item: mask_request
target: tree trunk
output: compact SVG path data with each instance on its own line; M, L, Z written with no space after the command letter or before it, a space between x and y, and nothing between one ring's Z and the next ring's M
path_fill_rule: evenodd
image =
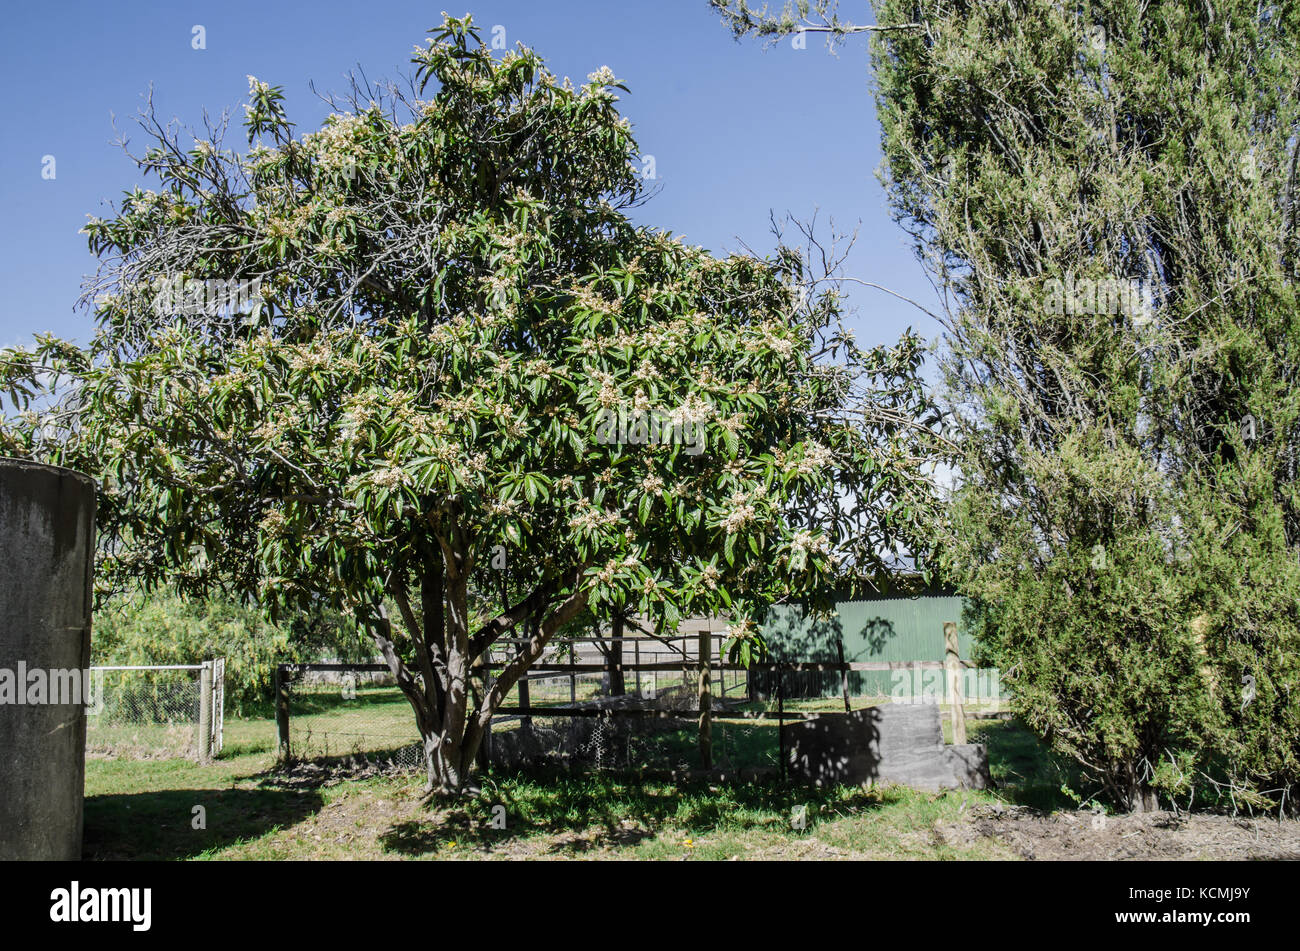
M1158 810L1158 800L1154 790L1148 785L1141 783L1134 792L1133 809L1139 813L1150 813Z
M449 691L446 698L443 718L444 728L440 733L431 733L423 737L427 774L426 791L442 797L458 796L463 790L468 774L463 757L464 725L466 720L464 708L466 700L464 692ZM458 713L452 706L460 703L461 708ZM460 724L453 730L449 725L453 723Z
M448 795L457 795L463 791L473 759L473 752L466 760L464 745L466 732L470 674L468 591L467 566L462 563L452 564L452 559L448 559L447 586L447 680L442 735L435 751L435 758L439 780L438 793Z
M1137 766L1131 764L1125 769L1126 779L1122 787L1126 806L1130 811L1141 814L1153 812L1158 809L1158 798L1155 790L1147 781L1143 779Z
M470 637L468 603L468 564L451 546L443 545L445 576L440 570L426 573L423 595L425 623L421 624L411 609L401 583L390 584L389 594L397 601L416 644L416 652L425 682L422 688L395 649L393 628L382 606L362 615L394 676L414 710L424 752L427 778L426 793L448 798L464 794L493 715L516 682L541 655L552 636L586 606L587 593L574 591L539 624L536 620L546 608L548 590L544 587ZM522 621L534 626L528 644L518 651L494 681L486 677L486 666L474 662L485 659L492 643ZM469 710L471 678L483 676L474 711ZM445 580L445 609L436 589L439 578ZM581 570L575 572L571 583L576 586L581 580Z

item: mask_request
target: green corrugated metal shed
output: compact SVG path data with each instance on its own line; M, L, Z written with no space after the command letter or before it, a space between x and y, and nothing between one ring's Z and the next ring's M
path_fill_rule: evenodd
M929 592L911 596L837 601L832 616L817 620L796 605L773 605L761 627L775 661L834 661L838 658L837 643L843 641L845 661L944 661L943 623L950 621L958 623L960 653L967 660L972 650L963 625L963 598L947 592ZM896 680L891 671L854 672L850 676L850 690L855 694L889 693ZM819 692L833 692L839 689L838 675L816 677Z

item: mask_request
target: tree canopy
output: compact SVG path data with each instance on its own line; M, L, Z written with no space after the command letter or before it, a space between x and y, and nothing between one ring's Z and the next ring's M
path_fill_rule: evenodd
M618 81L604 68L575 89L524 47L495 58L466 19L448 18L414 54L409 84L358 85L319 130L295 138L279 89L250 77L246 153L226 148L217 129L187 143L178 127L143 116L155 144L138 160L160 189L130 191L116 216L89 221L86 235L103 265L85 293L100 330L85 350L51 339L0 358L2 382L29 414L0 431L0 451L71 465L101 478L102 584L172 584L184 594L229 587L280 611L324 606L349 612L371 633L413 707L425 743L432 787L462 789L492 712L557 631L586 609L629 608L673 624L684 615L731 613L740 655L756 643L753 613L774 600L823 596L843 580L888 580L929 497L914 439L920 405L918 340L862 352L840 328L838 295L819 292L799 255L719 257L628 221L627 210L644 197L630 125L616 110ZM528 632L503 669L478 676L490 648L517 628Z

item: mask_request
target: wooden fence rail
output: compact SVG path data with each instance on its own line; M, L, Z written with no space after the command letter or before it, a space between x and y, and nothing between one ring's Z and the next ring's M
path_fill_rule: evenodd
M946 670L946 663L942 661L900 661L896 662L849 662L843 663L821 662L758 663L747 666L717 663L710 663L710 669L717 670L747 672L761 671L772 672L829 672L844 673L857 671L934 670ZM698 667L698 661L682 661L612 664L586 663L554 664L533 664L528 668L528 672L571 673L603 672L616 669L627 672L642 671L678 671ZM503 668L507 663L494 661L486 665L491 668ZM962 659L959 663L962 667L974 669L975 665Z
M638 674L645 672L694 670L698 675L696 707L671 710L612 707L578 707L572 692L569 705L541 706L530 704L526 678L520 679L519 705L498 707L496 713L528 719L539 716L698 719L700 762L706 770L712 767L712 724L714 720L804 720L817 714L785 711L785 686L783 674L808 672L839 673L845 712L851 711L848 673L909 670L944 670L948 681L954 743L965 743L965 724L960 669L976 667L959 656L956 623L944 623L945 660L941 661L844 661L843 644L838 645L838 662L772 662L738 665L712 659L713 639L719 636L716 618L683 622L679 629L690 633L654 638L660 641L696 639L696 656L692 658L682 651L679 660L640 662L640 647L648 641L643 637L602 638L594 637L565 638L562 645L632 641L636 647L633 663L534 663L525 675L569 674L572 686L576 674L622 672ZM712 672L776 673L777 711L739 711L713 708ZM386 664L282 664L276 668L275 685L278 738L283 751L289 750L289 683L303 673L343 671L372 672L389 671ZM487 661L481 666L488 672L506 667L507 661ZM508 638L498 643L523 645L531 642L526 638ZM784 736L782 732L780 758L785 773Z

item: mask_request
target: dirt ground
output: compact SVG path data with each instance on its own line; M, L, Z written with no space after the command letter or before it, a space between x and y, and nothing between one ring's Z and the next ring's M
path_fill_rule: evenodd
M995 840L1018 857L1029 860L1300 860L1300 822L1213 815L1177 815L1167 812L1113 816L1058 812L1048 816L1018 807L981 806L970 811L969 818L935 828L950 846L968 846L981 838Z

